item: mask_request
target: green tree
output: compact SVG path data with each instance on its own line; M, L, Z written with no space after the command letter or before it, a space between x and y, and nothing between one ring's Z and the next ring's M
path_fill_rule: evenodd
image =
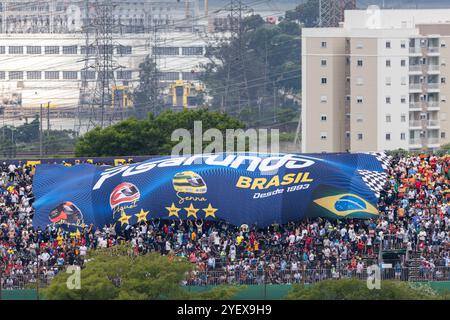
M146 119L142 119L130 118L103 129L97 127L87 133L78 140L75 149L77 156L107 156L140 155L167 155L171 153L172 147L178 143L178 141L171 141L171 136L173 131L181 128L189 130L193 137L194 121L201 121L203 131L213 128L217 128L224 134L226 129L236 129L245 127L243 123L225 114L217 112L211 112L206 109L199 109L195 110L185 110L180 112L166 111L156 116L150 113Z
M413 300L436 299L447 299L449 295L440 295L429 287L424 285L414 286L407 282L387 280L381 282L381 289L368 289L366 281L355 279L342 279L340 280L329 280L321 281L312 285L306 286L298 284L294 285L288 294L286 298L290 300Z
M276 25L267 23L257 14L244 19L242 23L242 36L228 43L224 43L215 48L208 48L207 55L210 59L209 63L202 65L203 71L201 78L205 83L208 93L212 98L210 105L212 110L220 110L236 117L250 126L261 126L286 123L297 116L299 107L297 95L300 91L300 37L301 33L299 25L292 21L283 21Z
M208 292L198 293L190 292L180 285L189 272L193 271L195 266L183 258L172 256L163 256L158 253L151 253L144 255L135 256L129 246L123 244L113 248L95 250L89 253L89 261L81 272L81 278L80 289L69 289L66 284L70 274L64 272L57 275L47 287L43 289L43 294L46 299L57 300L95 300L99 299L140 300L173 299L203 299L208 296ZM219 287L211 291L211 295L216 298L219 294L228 299L237 292L236 288Z
M150 56L146 56L143 62L139 66L139 85L133 93L134 115L138 118L145 118L148 112L150 111L157 114L162 110L164 104L161 98L158 77L158 70L156 64Z
M309 0L297 6L294 10L290 10L286 12L285 16L286 20L292 21L296 21L303 24L303 26L309 28L318 26L319 22L319 0Z

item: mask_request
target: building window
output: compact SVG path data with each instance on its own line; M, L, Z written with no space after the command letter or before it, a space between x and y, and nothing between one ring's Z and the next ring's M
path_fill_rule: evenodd
M386 133L385 136L386 140L389 141L391 140L391 134L390 133Z
M387 59L389 60L385 60L387 61L385 63L386 67L391 67L391 60Z
M401 133L400 135L400 139L402 140L406 140L406 134L405 133Z
M363 115L361 114L357 114L355 115L356 117L356 122L358 123L362 123L363 121Z
M385 45L387 49L390 49L391 47L391 42L390 41L386 41Z
M120 55L128 55L132 54L132 46L126 46L120 45L117 49L117 53Z
M386 86L391 86L391 77L386 77Z
M406 85L406 77L402 76L401 79L401 85Z
M63 46L63 54L77 54L77 46L75 45L71 45L73 46Z
M322 61L321 59L321 66L326 66L327 64L327 60L323 59Z
M363 103L363 97L361 96L357 96L356 99L357 103L359 104Z
M362 67L363 65L363 60L362 59L358 59L357 61L357 65L358 67Z
M356 80L356 85L360 85L359 86L363 85L363 78L361 77L357 77Z
M179 73L177 72L161 72L160 75L160 79L163 80L168 81L172 81L179 80Z
M41 54L41 46L27 46L26 49L27 54Z
M68 80L76 80L78 77L78 72L76 71L63 71L63 79Z
M112 55L114 51L114 46L110 44L103 44L99 46L98 47L98 53L102 55L105 54L110 54Z
M117 71L117 79L124 80L131 80L132 78L132 71L130 70L120 70L122 71Z
M391 97L387 96L389 97L385 97L386 104L391 104Z
M401 116L401 122L406 122L406 116L407 115L403 114Z
M446 102L446 96L444 95L439 96L441 97L441 102Z
M12 80L22 80L23 78L23 72L21 71L10 71L9 74L9 79Z
M46 71L45 74L45 79L52 80L58 80L59 78L59 71Z
M401 44L400 45L402 49L406 48L406 41L405 40L401 40Z
M5 80L6 76L5 75L5 71L0 71L0 78L1 80Z
M23 46L9 46L9 54L23 54Z
M391 122L391 115L387 114L389 115L386 115L386 122L389 123Z
M321 84L327 84L327 78L321 78Z
M445 84L446 82L446 77L441 77L441 84Z
M158 55L166 55L172 56L179 55L179 48L177 47L155 47L155 53Z
M182 55L187 56L202 56L203 54L203 47L182 47Z
M80 76L81 74L81 79L84 80L92 80L96 78L96 73L95 71L87 70L89 71L84 70L82 72L81 70Z
M447 46L446 47L446 42L443 40L442 39L440 44L441 48L446 48Z
M405 67L406 65L406 60L402 59L401 62L401 67Z
M362 42L358 42L356 45L357 50L358 49L362 49L363 47L363 43Z
M327 138L327 133L325 132L321 132L320 136L321 138L321 140L326 140Z
M198 80L199 78L199 73L197 72L182 72L182 79L185 80Z
M357 136L357 140L363 140L363 134L362 133L358 133Z
M0 46L0 54L5 54L6 50L5 51L5 46Z
M30 80L40 80L42 78L41 71L28 71L27 74L27 79Z
M327 42L323 41L321 43L321 48L327 48Z
M402 104L405 104L406 102L406 97L404 96L402 96L400 100Z
M327 101L327 96L326 95L322 95L320 99L320 100L322 103L326 103Z
M320 121L327 121L327 116L324 114L322 114L320 119L322 120Z
M446 137L446 133L445 132L441 132L441 139L445 139Z
M59 54L60 52L60 47L58 46L45 46L44 50L45 54Z
M88 50L88 53L86 54L90 55L95 54L96 51L94 46L90 45ZM80 51L82 55L85 55L86 53L86 46L81 46Z

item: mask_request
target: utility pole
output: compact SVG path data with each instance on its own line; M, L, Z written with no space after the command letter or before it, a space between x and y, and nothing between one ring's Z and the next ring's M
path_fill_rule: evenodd
M40 104L40 126L39 143L39 150L40 158L42 158L43 154L43 121L43 106L44 105Z
M49 138L50 134L50 102L48 102L47 105L47 138Z
M246 47L243 41L243 36L244 30L242 22L245 14L253 11L244 4L242 0L230 0L227 10L229 11L230 27L230 31L231 35L230 40L232 52L231 55L236 62L232 63L233 62L228 63L227 78L225 88L225 106L228 107L230 97L237 97L238 111L240 113L242 105L249 106L250 100L248 87L246 66L245 59L246 55L245 54ZM234 82L237 84L233 87L230 82ZM233 80L230 76L234 76ZM233 88L232 92L229 91Z

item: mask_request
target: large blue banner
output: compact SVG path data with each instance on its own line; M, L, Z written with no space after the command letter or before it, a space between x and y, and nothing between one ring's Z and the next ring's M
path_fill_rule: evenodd
M81 164L70 167L45 164L37 165L33 188L36 198L34 205L36 211L33 222L34 226L44 227L50 224L75 226L115 224L121 226L138 223L154 218L224 220L236 225L249 224L264 227L274 223L285 223L309 217L350 218L372 218L377 216L377 197L386 180L385 170L388 159L384 154L259 154L228 153L216 155L202 155L154 158L143 162L116 167Z

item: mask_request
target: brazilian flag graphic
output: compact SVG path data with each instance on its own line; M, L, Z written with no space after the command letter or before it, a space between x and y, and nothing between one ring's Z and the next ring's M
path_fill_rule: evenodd
M351 193L341 191L332 187L323 187L318 189L311 204L310 209L318 216L325 216L338 219L343 218L371 218L376 217L379 213L376 207L358 195Z

